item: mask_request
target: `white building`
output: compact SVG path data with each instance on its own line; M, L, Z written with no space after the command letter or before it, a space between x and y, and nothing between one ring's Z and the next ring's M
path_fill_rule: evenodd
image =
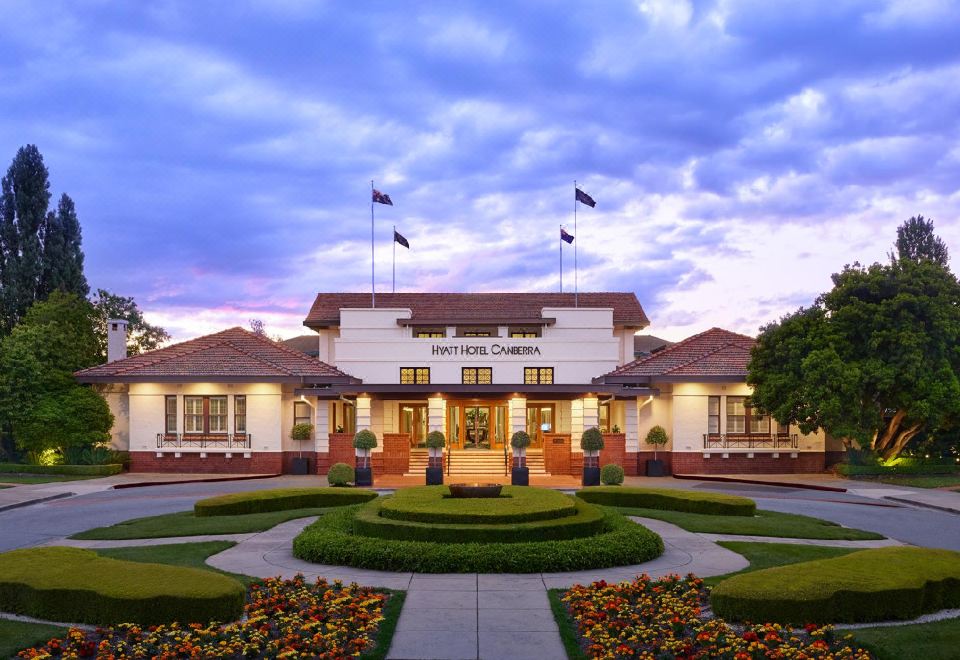
M601 463L619 462L628 474L641 474L654 449L643 442L651 426L663 425L671 441L658 453L676 473L787 472L824 470L828 442L821 435L805 435L750 413L745 375L752 339L716 328L634 361L634 335L650 323L634 294L625 293L385 294L378 294L375 309L368 294L319 293L304 323L317 334L316 358L237 328L78 372L79 381L100 385L115 414L114 446L130 450L134 471L284 472L291 457L303 452L322 474L332 462L353 460L350 440L357 429L370 428L381 439L373 460L375 474L422 473L424 437L431 430L442 430L449 440L448 469L452 472L504 472L511 433L525 429L533 440L528 460L533 471L578 475L582 461L578 441L583 430L597 425L607 436ZM315 437L302 443L288 439L293 424L313 423ZM120 324L109 327L114 334L124 331Z

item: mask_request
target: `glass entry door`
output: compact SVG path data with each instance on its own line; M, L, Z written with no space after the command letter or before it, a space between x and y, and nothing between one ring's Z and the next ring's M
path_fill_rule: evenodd
M545 433L553 433L555 426L555 408L554 404L528 404L527 409L527 432L531 439L531 447L543 448L543 439Z
M471 403L464 405L448 405L448 432L451 447L459 449L501 449L508 440L508 406L501 402Z
M428 413L426 404L400 404L401 432L408 435L412 447L420 447L425 446L428 424Z
M464 442L463 447L466 449L490 449L490 406L468 406L464 408L465 413L464 428Z

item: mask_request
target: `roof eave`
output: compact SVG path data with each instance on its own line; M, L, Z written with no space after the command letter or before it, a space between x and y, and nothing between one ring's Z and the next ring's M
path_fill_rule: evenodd
M304 385L353 385L362 383L362 380L347 376L332 376L326 377L304 376L236 376L214 375L94 375L75 374L76 380L81 383L90 384L133 383L274 383Z

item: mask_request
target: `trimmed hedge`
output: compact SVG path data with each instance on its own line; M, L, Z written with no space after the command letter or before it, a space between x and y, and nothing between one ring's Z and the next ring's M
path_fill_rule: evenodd
M711 593L711 604L716 615L729 619L797 624L833 622L864 622L915 618L926 613L960 606L960 553L946 550L910 547L888 547L860 551L839 557L767 569L735 576L720 583Z
M229 576L201 569L109 559L86 549L53 546L18 550L0 554L0 610L49 620L109 625L127 622L152 625L181 621L193 622L232 621L241 617L246 590L240 582Z
M885 476L908 475L945 475L960 474L960 465L946 463L942 464L928 463L905 463L887 466L871 465L857 465L841 463L834 466L836 473L842 476Z
M0 474L7 473L46 475L44 474L90 476L110 476L121 473L123 469L123 464L83 465L37 465L13 463L0 463Z
M575 515L577 511L573 500L560 492L541 488L517 486L504 486L500 498L454 498L449 496L449 487L440 485L397 490L393 496L384 500L380 513L381 517L403 521L445 524L493 524L516 523L553 519Z
M575 515L558 518L506 524L438 524L434 522L414 522L387 518L380 515L393 498L383 498L371 502L359 508L353 520L353 531L361 536L406 541L426 541L436 543L513 543L581 538L602 533L606 527L605 519L611 515L617 515L610 512L606 513L581 500L571 501L575 506Z
M655 558L664 552L660 536L614 512L606 520L606 531L598 535L574 540L517 543L458 543L448 544L419 541L400 541L360 536L352 530L359 507L351 507L331 512L305 529L293 542L294 555L303 560L317 563L396 571L413 571L427 573L523 573L565 571L638 564Z
M377 493L370 490L328 487L326 488L306 488L263 490L230 494L204 499L194 503L194 513L198 516L238 515L305 508L334 507L367 502L377 497Z
M725 494L672 489L653 489L615 486L596 486L582 489L576 493L578 497L592 503L617 507L658 509L717 515L744 516L754 516L756 511L756 503L751 499Z

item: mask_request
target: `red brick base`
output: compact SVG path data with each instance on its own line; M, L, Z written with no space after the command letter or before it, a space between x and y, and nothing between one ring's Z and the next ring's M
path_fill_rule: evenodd
M176 457L172 451L164 451L162 457L157 457L156 452L146 451L135 451L130 453L130 472L229 474L280 474L284 469L284 455L279 452L252 452L249 458L244 458L243 452L234 452L229 460L223 453L208 453L205 458L201 458L199 453L181 453L181 457Z
M656 459L662 461L664 465L664 474L668 475L672 474L672 457L671 452L667 451L641 451L636 454L636 474L639 476L646 476L646 461Z
M821 452L799 452L796 459L791 457L789 452L781 452L779 458L773 458L772 453L755 453L753 458L747 458L746 454L730 453L726 459L719 453L712 453L709 459L705 459L702 453L686 452L673 452L669 457L673 473L678 474L767 474L790 473L816 473L825 471L825 454ZM666 452L660 452L661 458L667 459Z

